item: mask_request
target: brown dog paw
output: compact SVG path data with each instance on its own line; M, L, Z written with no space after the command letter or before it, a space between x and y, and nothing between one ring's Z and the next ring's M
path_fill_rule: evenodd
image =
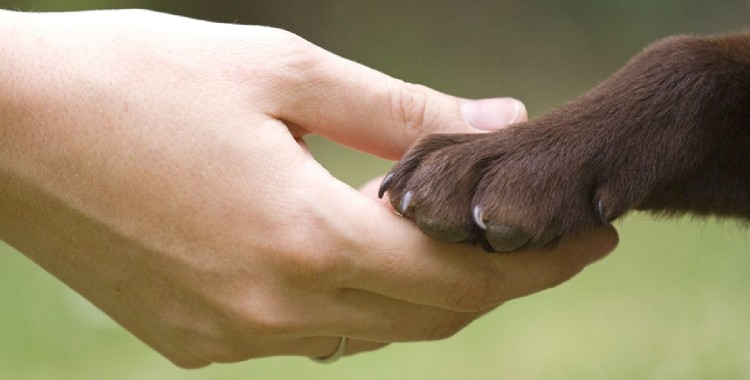
M425 234L449 242L478 242L491 251L506 252L543 247L552 244L565 234L607 223L623 208L608 192L607 185L598 178L590 160L570 151L563 142L547 137L549 128L541 125L523 125L490 134L450 135L436 135L428 137L410 152L388 175L381 186L381 195L387 190L394 208L404 216L413 220Z
M428 136L411 149L385 179L380 190L381 196L387 191L395 209L415 222L424 233L445 241L481 243L488 250L506 252L543 247L553 244L563 236L608 223L632 209L671 213L688 212L750 218L750 128L750 34L745 33L727 37L705 38L680 37L667 39L653 45L606 81L576 100L529 123L486 134L446 135Z

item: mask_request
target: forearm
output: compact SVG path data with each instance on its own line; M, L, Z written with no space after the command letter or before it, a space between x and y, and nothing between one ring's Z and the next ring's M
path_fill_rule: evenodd
M132 157L142 158L141 164L157 166L149 156L138 149L138 136L145 136L145 130L139 134L134 126L145 125L130 123L123 115L119 92L126 89L114 85L118 72L113 64L109 73L104 72L109 49L94 45L112 41L96 31L102 23L87 23L94 31L82 35L77 29L77 14L28 14L0 10L0 60L3 68L0 72L0 239L12 246L101 308L148 343L155 346L151 335L142 333L143 328L129 313L112 311L140 307L130 302L137 296L141 302L155 302L148 292L166 288L163 278L149 274L149 261L143 258L157 256L151 247L167 233L142 234L142 241L135 242L132 237L139 234L133 224L144 223L142 230L153 230L156 222L143 216L134 205L145 203L138 191L130 191L128 183L138 183L156 191L162 188L133 173ZM121 291L129 296L118 298ZM158 291L154 297L164 297Z
M24 48L24 17L23 13L0 10L0 59L2 70L0 70L0 238L19 248L26 248L22 242L34 240L29 226L38 223L32 215L34 206L41 204L28 181L34 162L32 157L37 156L31 122L37 111L37 105L28 94L29 88L24 85L28 76L28 71L33 65L33 61L23 58L27 53Z
M128 106L121 101L126 90L121 83L122 72L111 57L116 44L108 35L107 24L115 31L118 27L104 14L104 21L90 22L99 19L91 17L92 13L26 13L2 11L0 25L4 37L0 43L0 59L4 67L0 77L0 170L6 179L0 186L9 186L22 183L82 211L102 218L113 205L109 196L132 177L124 157L134 152L130 148L140 143L130 132L135 132L123 118L121 108ZM89 31L85 32L80 27L88 24Z
M50 77L54 75L54 67L47 67L41 56L45 49L33 47L43 44L44 28L37 26L33 14L0 10L0 59L2 69L0 73L0 240L5 241L49 269L54 259L53 255L41 254L59 252L64 249L61 243L60 229L47 228L49 224L66 223L70 220L69 215L62 215L59 205L44 188L52 182L50 162L55 160L48 153L64 150L59 140L50 134L58 128L48 117L55 114L52 99L56 96L51 92Z
M102 249L94 239L71 241L71 236L96 236L95 220L102 220L107 210L117 204L109 196L111 192L98 190L118 185L106 182L113 173L102 170L107 151L116 156L107 136L113 130L108 127L115 124L110 116L107 88L90 73L96 73L100 64L93 49L86 50L87 38L75 38L75 18L62 14L46 14L0 11L0 60L3 68L0 72L0 240L4 240L70 284L73 276L66 278L66 263L79 252L100 253Z
M22 82L30 62L25 65L22 58L23 54L23 33L21 23L22 13L0 10L0 57L0 107L0 169L4 172L9 171L15 160L14 156L18 156L21 142L19 134L23 127L23 114L31 115L33 104L27 103L28 97L22 95L26 92L23 88ZM0 186L7 183L3 182Z
M64 151L65 113L73 112L68 99L75 96L75 89L71 84L72 78L60 51L51 39L48 26L51 15L0 11L0 57L3 69L0 73L0 136L0 168L6 176L11 176L38 184L50 182L54 176L53 163L60 162L60 155Z

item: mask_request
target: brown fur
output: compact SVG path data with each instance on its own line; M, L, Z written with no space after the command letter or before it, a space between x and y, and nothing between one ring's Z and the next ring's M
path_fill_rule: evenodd
M381 194L387 190L394 207L416 223L427 234L443 240L477 242L494 251L516 251L554 244L562 236L608 223L633 209L651 211L664 214L689 213L750 219L750 32L713 37L673 37L657 42L635 57L622 69L583 96L530 122L488 134L428 136L413 147L388 175L381 188Z

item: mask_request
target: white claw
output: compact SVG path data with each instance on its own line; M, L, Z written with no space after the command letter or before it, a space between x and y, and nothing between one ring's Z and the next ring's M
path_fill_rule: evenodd
M597 215L601 224L606 225L607 225L611 224L611 220L607 217L604 204L603 203L602 199L599 199L597 203Z
M413 191L409 191L404 194L404 195L400 203L400 208L399 213L403 215L405 215L409 208L413 194Z
M476 225L483 230L486 230L486 225L484 220L483 219L483 211L481 206L477 205L478 206L475 206L472 213L473 219Z

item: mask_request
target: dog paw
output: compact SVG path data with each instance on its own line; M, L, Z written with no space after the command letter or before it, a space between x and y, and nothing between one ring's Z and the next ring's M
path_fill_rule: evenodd
M610 222L628 207L615 197L610 183L596 175L596 162L591 162L587 154L550 136L548 127L533 125L524 125L489 134L435 135L428 137L410 151L385 178L380 189L381 196L387 191L393 207L402 215L413 220L425 234L449 242L472 242L481 244L489 251L506 252L539 248L554 244L565 235Z
M443 135L428 136L411 149L387 176L380 190L381 196L387 191L394 208L404 216L413 220L424 233L445 241L479 243L490 251L508 252L550 246L564 236L608 223L632 209L668 214L691 212L699 215L748 216L747 168L748 82L736 78L750 78L750 68L744 55L736 47L747 49L750 35L740 34L735 36L711 38L674 37L655 43L615 74L581 97L528 123L485 134Z

